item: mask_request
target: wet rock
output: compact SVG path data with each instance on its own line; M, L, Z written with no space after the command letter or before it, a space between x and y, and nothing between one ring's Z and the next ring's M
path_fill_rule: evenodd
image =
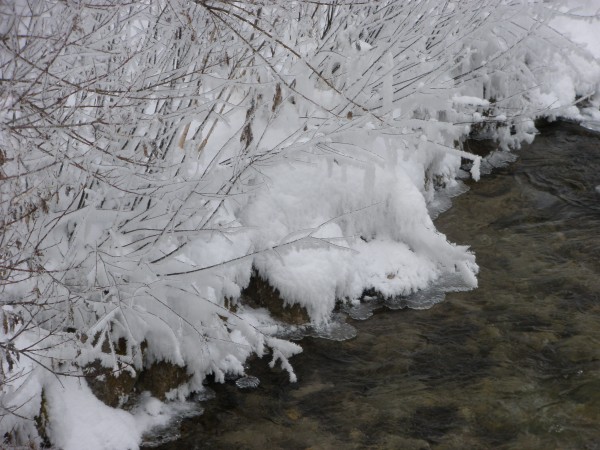
M253 307L263 307L269 310L273 317L290 324L298 325L308 323L310 318L305 308L297 304L291 305L286 305L278 290L271 286L267 281L260 277L255 270L248 286L242 293L241 301Z
M290 392L291 397L302 399L308 396L316 395L321 396L328 395L326 394L336 386L331 383L313 382L309 384L298 385L294 385L295 389Z
M302 415L300 411L296 408L289 408L284 411L285 414L288 419L292 421L296 421L302 418Z
M110 368L103 367L98 360L83 369L88 385L96 397L109 406L114 407L121 407L142 392L149 391L151 395L161 400L165 400L168 392L178 387L189 380L186 368L164 361L157 362L134 375L129 371L124 370L117 372Z
M498 147L497 143L493 139L489 139L478 137L481 131L480 127L474 126L472 133L471 138L464 142L464 150L479 156L484 157L488 156L491 152L495 151Z
M86 367L83 371L88 385L96 397L109 406L114 407L122 406L133 393L136 382L138 378L137 374L134 376L128 371L115 372L113 369L102 366L99 361L95 361Z
M191 376L187 372L186 367L182 367L166 361L159 361L154 363L140 374L138 381L135 386L138 392L149 391L155 397L161 400L166 400L166 394L170 391L178 387L189 380Z
M496 340L500 339L502 337L502 333L499 329L495 324L489 324L484 328L483 328L480 334L480 335L483 339Z
M190 379L185 367L181 367L166 361L155 362L139 371L127 370L121 366L117 372L112 368L104 367L98 359L82 369L88 385L96 397L109 406L114 407L122 407L129 401L133 399L142 392L149 391L151 395L162 400L166 400L166 393L178 387ZM102 352L109 354L113 351L117 355L123 356L127 354L128 344L126 339L121 338L111 346L106 339L102 344ZM147 342L145 341L140 344L139 350L143 355L147 348Z
M83 373L88 384L95 396L109 406L114 407L121 407L133 393L135 384L138 378L138 372L123 369L116 371L112 368L104 367L98 359L83 368ZM113 350L116 355L123 356L127 354L127 339L121 338L116 342L111 345L105 337L101 347L103 353L110 354ZM99 334L94 337L94 342L104 337ZM145 341L141 347L142 352L146 347Z

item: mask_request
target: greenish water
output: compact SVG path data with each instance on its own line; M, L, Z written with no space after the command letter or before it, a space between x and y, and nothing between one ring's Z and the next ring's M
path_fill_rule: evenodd
M453 200L455 205L435 221L451 241L472 246L481 269L478 290L448 294L445 301L428 310L378 310L366 321L347 320L359 331L356 338L342 342L305 337L301 342L305 352L291 360L300 381L290 385L286 374L267 368L267 361L254 361L248 373L260 377L261 385L252 391L239 390L233 382L211 386L217 397L204 403L205 414L182 421L179 440L158 447L163 449L204 448L247 449L283 448L288 449L388 449L600 449L600 192L600 135L566 122L543 127L534 144L521 150L517 162L494 171L480 182L470 184L471 191Z

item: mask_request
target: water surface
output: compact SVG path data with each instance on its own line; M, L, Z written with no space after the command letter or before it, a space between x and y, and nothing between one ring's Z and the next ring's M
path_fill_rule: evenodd
M518 152L519 160L506 167L497 169L478 183L469 184L472 190L454 200L454 206L435 221L452 242L473 246L480 269L478 290L448 294L445 301L427 310L379 310L367 321L346 320L359 330L356 338L341 342L306 337L300 342L305 351L291 360L300 381L290 385L287 374L267 367L267 360L252 361L249 374L260 378L259 388L240 391L233 382L211 386L217 396L204 403L204 415L182 421L179 440L158 447L164 449L260 449L271 448L300 449L431 449L600 449L600 187L600 134L566 122L542 127L534 143Z

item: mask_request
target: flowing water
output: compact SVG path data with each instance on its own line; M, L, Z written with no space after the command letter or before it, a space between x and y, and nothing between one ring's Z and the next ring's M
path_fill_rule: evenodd
M366 321L346 320L359 331L355 338L342 342L306 337L301 342L305 352L291 359L300 381L290 385L286 374L267 367L267 361L252 361L248 373L261 379L256 389L239 389L234 382L210 385L217 395L204 403L204 415L183 420L179 427L180 439L158 447L164 449L222 448L241 449L364 449L600 449L600 135L567 122L545 126L533 144L518 152L519 160L470 185L471 191L455 199L454 206L435 221L452 242L471 245L478 258L480 287L473 291L447 294L445 301L425 310L380 308Z

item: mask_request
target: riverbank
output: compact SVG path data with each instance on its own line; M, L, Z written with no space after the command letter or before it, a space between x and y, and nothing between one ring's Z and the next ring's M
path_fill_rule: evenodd
M600 359L598 322L600 315L599 249L600 212L596 187L600 182L600 135L565 122L544 126L533 144L519 151L517 162L493 171L479 183L471 183L471 191L455 199L453 207L437 219L436 226L454 242L471 244L478 258L480 287L473 291L448 294L445 301L428 310L379 310L368 321L347 320L359 331L356 338L342 343L307 337L300 342L305 351L293 359L299 382L289 385L286 375L269 369L265 361L255 361L247 372L260 378L261 385L252 391L240 391L233 382L211 385L217 397L204 403L205 414L182 422L180 440L158 447L164 450L179 448L482 448L593 448L600 440L596 424L600 418Z

